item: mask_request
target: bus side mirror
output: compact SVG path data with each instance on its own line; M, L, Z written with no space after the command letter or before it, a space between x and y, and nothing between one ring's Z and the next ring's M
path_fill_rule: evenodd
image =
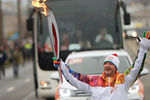
M124 13L124 24L126 25L130 25L130 14L128 13Z
M33 25L34 21L33 18L28 18L27 21L27 26L26 26L28 31L33 31Z

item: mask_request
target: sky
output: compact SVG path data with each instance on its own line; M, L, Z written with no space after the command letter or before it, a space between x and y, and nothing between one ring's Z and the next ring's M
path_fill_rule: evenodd
M17 11L17 6L16 8L17 2L17 0L2 0L2 8L4 13L13 13ZM21 5L22 11L25 11L28 6L28 3L30 3L29 7L30 6L31 7L32 6L31 2L33 1L31 0L21 0Z
M16 4L17 0L2 0L2 2L14 2L12 3ZM24 3L27 3L27 1L33 1L31 0L20 0Z

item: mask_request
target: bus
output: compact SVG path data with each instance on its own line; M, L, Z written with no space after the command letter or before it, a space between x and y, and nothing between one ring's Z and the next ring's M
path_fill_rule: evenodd
M55 16L57 23L59 31L60 41L60 57L64 62L66 58L71 52L85 51L90 50L113 49L123 49L123 39L122 35L123 31L123 25L127 25L130 24L130 14L127 12L125 3L123 1L119 0L48 0L46 3L52 10ZM57 69L53 67L53 61L52 59L54 55L53 56L48 30L48 25L47 16L43 15L39 9L34 9L32 13L27 21L27 29L33 32L33 62L35 91L36 96L39 97L47 99L54 96L55 90L58 84L57 80L52 80L51 77L52 74L57 71ZM99 34L103 34L101 33L108 33L109 35L110 36L103 35L103 37ZM108 40L103 38L108 37Z

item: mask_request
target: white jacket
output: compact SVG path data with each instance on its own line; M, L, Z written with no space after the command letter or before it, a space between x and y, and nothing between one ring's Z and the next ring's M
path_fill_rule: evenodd
M124 82L120 84L117 84L117 82L114 86L110 86L110 83L109 84L109 85L104 87L100 86L91 86L91 85L81 81L72 75L69 71L69 69L68 69L63 61L61 61L61 69L67 81L80 90L82 90L83 91L91 94L91 99L94 100L125 100L129 99L127 97L129 87L130 87L135 80L140 69L142 62L144 58L144 55L147 51L147 49L140 48L140 50L138 54L138 57L135 62L134 67L135 68L132 68L129 74L124 77ZM108 81L110 82L110 80Z

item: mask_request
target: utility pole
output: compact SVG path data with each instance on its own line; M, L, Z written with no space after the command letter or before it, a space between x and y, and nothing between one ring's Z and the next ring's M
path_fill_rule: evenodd
M3 19L2 6L2 0L0 0L0 45L3 45Z
M22 31L21 17L21 0L17 0L17 14L18 22L18 26L19 38L19 42L20 42L23 36Z

